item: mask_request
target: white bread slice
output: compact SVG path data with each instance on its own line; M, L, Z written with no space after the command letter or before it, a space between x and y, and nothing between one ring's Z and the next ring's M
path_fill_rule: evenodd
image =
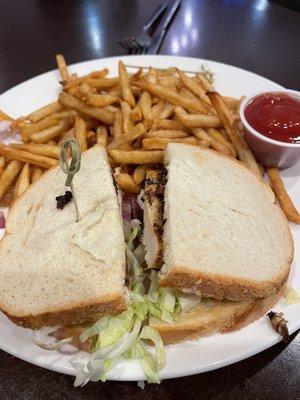
M82 220L77 223L73 201L67 204L63 210L57 209L55 197L64 194L66 175L57 168L48 171L17 200L9 211L6 228L6 233L0 244L0 309L16 323L27 327L36 328L43 326L62 325L98 319L101 315L122 312L127 307L127 298L124 284L125 278L125 245L119 206L110 169L104 149L97 146L83 153L80 171L75 176L73 181ZM84 233L87 243L97 250L96 256L74 243L74 234L78 235L81 230L82 222L89 218L97 207L101 212L97 218Z
M149 325L159 332L163 340L164 344L170 344L180 342L186 340L191 340L203 336L207 336L217 332L225 333L237 330L255 321L267 313L277 302L283 294L283 290L280 290L279 292L263 299L255 299L239 302L211 300L207 301L202 301L199 305L189 312L180 314L174 322L170 324L153 317L149 321Z
M161 271L159 281L162 286L175 287L183 291L218 299L241 300L266 297L278 291L287 279L294 253L292 236L285 216L275 201L274 194L268 186L241 163L214 151L194 146L173 143L168 145L165 156L168 172L168 177L165 191L164 260L164 265Z

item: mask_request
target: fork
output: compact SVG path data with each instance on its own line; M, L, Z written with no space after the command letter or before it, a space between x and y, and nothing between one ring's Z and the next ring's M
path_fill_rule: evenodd
M141 33L136 37L132 37L122 40L118 40L119 44L126 50L131 54L146 54L147 50L151 43L152 39L148 32L157 20L163 13L166 10L167 6L166 4L162 4L155 10L153 14L147 22L143 27Z

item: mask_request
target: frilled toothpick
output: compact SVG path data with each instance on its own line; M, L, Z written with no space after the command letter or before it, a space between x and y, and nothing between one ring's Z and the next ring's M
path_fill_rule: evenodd
M70 188L72 195L74 203L77 218L76 219L76 223L81 219L76 195L73 184L73 179L76 173L80 170L81 158L81 153L79 145L75 138L71 137L62 142L61 150L59 160L61 170L67 175L67 180L66 178L65 186ZM68 149L71 153L71 157L68 157Z

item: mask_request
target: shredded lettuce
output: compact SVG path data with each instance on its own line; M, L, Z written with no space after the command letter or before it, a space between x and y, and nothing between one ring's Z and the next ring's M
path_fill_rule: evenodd
M148 326L144 326L150 316L162 317L171 322L177 300L174 292L170 289L160 288L158 284L157 272L150 272L150 289L145 295L145 274L138 259L140 254L143 250L139 243L142 232L140 220L131 220L131 232L127 241L126 252L130 283L130 303L127 310L116 316L102 318L82 333L79 339L83 342L93 337L92 355L85 363L75 359L72 364L76 371L75 386L85 385L89 381L107 380L108 373L120 359L139 359L148 382L160 383L158 373L165 365L165 354L162 340L158 332ZM154 342L155 350L154 355L148 350L145 341L150 341Z
M293 288L287 288L284 294L285 302L285 304L289 305L294 304L300 303L300 293L298 292Z

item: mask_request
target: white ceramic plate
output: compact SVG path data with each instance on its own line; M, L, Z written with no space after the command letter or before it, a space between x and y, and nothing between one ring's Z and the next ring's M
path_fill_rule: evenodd
M236 332L225 334L217 334L192 342L166 346L167 365L161 374L161 378L173 378L195 374L219 368L236 362L256 354L280 341L280 337L272 330L266 316ZM215 73L216 87L221 93L230 96L241 96L260 89L281 89L279 85L258 75L227 65L206 60L167 56L128 56L121 59L127 64L163 68L176 66L184 70L197 71L202 63L206 62L210 69ZM5 316L0 314L0 348L17 357L45 368L67 374L74 375L74 371L69 362L74 355L78 356L79 352L70 346L63 352L41 350L30 341L30 331L14 326ZM0 96L0 109L15 117L27 114L37 108L54 100L60 89L58 71L51 71L23 83L8 91ZM95 60L71 65L70 70L81 75L97 69L108 67L112 76L117 74L117 63L119 57ZM116 380L141 380L145 378L137 362L132 361L121 364L110 373L109 379ZM300 189L299 164L283 172L284 180L287 188L296 205L300 209ZM289 281L289 285L300 291L300 228L292 224L296 253L292 271ZM289 323L290 334L300 328L300 304L286 306L282 299L275 308L278 311L283 311Z

